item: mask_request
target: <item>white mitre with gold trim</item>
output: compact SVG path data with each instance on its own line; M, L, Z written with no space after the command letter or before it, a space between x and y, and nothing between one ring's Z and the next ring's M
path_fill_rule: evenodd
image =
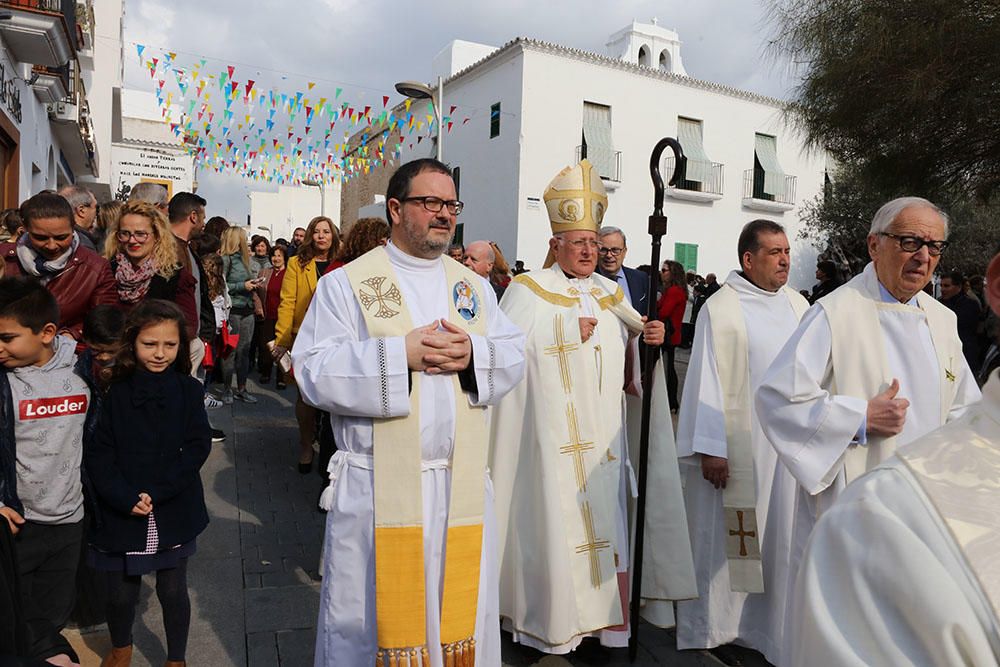
M605 188L598 172L588 160L584 159L573 167L566 167L550 182L543 195L553 234L574 230L599 231L608 203Z

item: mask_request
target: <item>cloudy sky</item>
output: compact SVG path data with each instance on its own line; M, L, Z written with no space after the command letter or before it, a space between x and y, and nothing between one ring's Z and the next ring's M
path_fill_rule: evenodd
M430 80L432 59L450 40L459 39L499 46L520 35L604 54L607 36L636 20L646 22L657 16L660 25L676 30L682 42L682 56L688 75L778 97L786 97L792 82L786 68L768 55L766 42L774 27L768 22L766 0L701 0L697 2L634 0L510 0L500 3L477 3L455 0L430 0L415 3L384 0L284 0L280 2L249 2L233 0L125 0L126 86L151 90L149 77L139 69L134 43L178 53L179 64L204 58L222 70L227 63L239 68L238 80L257 77L258 87L273 86L294 90L308 80L345 89L345 99L370 100L380 107L382 94L398 100L392 83L402 79ZM209 214L225 215L232 220L245 220L249 209L248 191L269 189L266 185L227 176L201 173L199 192L209 200Z

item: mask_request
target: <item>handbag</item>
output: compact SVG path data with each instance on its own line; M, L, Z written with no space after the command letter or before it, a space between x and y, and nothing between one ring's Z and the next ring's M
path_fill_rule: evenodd
M239 334L235 333L230 330L228 321L223 321L221 329L221 334L222 345L220 353L220 358L227 358L237 347L239 340Z
M204 356L202 362L202 367L208 370L214 369L215 362L214 358L213 345L205 343L204 346Z

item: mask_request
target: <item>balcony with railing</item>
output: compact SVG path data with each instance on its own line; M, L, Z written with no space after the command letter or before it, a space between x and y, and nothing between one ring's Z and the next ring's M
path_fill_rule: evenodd
M32 66L31 85L36 97L41 102L47 104L59 102L69 96L71 91L71 77L69 61L61 66L57 67L38 65Z
M81 1L76 4L77 46L78 53L84 52L92 56L95 40L95 21L93 3L89 0L85 1Z
M747 208L768 212L779 213L791 210L795 207L796 187L797 177L779 173L768 173L761 169L749 169L744 171L743 178L743 196L742 205Z
M98 176L98 160L93 125L90 113L86 90L76 62L71 60L67 67L69 75L69 94L62 99L48 104L48 113L52 129L68 166L76 176L87 175Z
M77 44L76 0L0 0L0 10L11 14L10 18L0 22L0 32L9 51L18 62L55 67L63 65L74 56Z
M678 199L697 202L710 202L722 198L724 181L724 164L707 161L687 159L686 163L685 172L677 184L666 189L666 195ZM676 162L674 156L664 158L660 172L666 182L674 172Z
M589 146L584 144L576 147L576 162L586 158L595 167L603 180L615 184L621 182L621 151L616 151L612 149L599 146Z

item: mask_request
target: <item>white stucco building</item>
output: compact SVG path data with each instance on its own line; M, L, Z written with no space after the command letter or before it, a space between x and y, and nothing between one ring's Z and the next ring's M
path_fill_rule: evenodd
M0 205L11 208L41 190L58 188L73 182L89 187L101 201L109 199L111 113L110 108L111 90L120 79L121 63L120 41L107 46L96 39L98 33L121 35L122 0L19 0L15 2L0 1Z
M658 25L634 23L610 36L607 56L526 38L517 38L498 49L461 42L450 45L434 60L434 78L444 77L444 109L457 104L472 119L444 136L444 161L459 170L464 241L497 240L510 262L521 258L530 269L541 267L550 233L542 197L543 189L561 168L575 163L584 153L599 168L610 197L605 224L623 228L629 240L628 266L649 263L647 220L654 205L649 163L652 147L664 136L679 137L690 160L685 183L670 192L663 209L670 222L661 257L674 258L701 274L716 272L721 278L737 264L736 242L740 228L753 218L769 218L785 226L796 256L790 284L801 289L814 284L816 248L797 239L800 205L823 191L825 154L806 152L803 142L783 120L783 101L686 76L677 34ZM434 154L434 141L425 141L401 156L401 161ZM673 169L669 161L660 168L666 181ZM353 180L346 181L345 198Z
M322 210L339 228L340 224L340 182L326 183L322 191L317 187L279 186L277 192L267 192L257 191L251 192L250 233L263 235L272 241L278 238L291 240L293 230L297 227L306 228L310 220L320 215Z
M156 182L167 188L169 198L179 191L196 191L196 175L193 157L171 130L159 106L154 93L130 89L116 89L113 99L114 128L111 149L111 185L116 194L126 192L139 182Z

